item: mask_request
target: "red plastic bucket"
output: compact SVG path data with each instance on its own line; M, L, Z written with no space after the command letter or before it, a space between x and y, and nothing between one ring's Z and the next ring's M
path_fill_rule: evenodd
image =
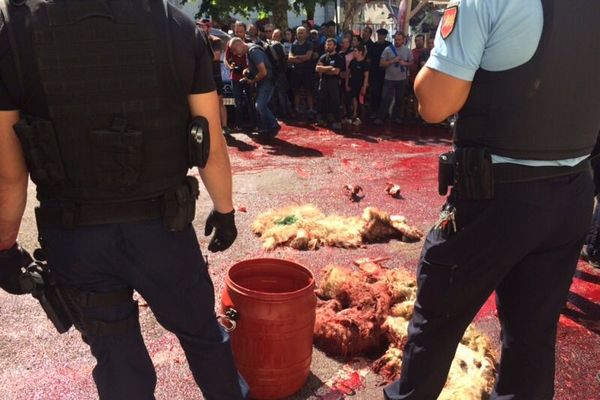
M312 357L313 334L316 312L315 280L311 270L291 261L276 259L253 259L234 264L228 272L222 297L222 310L226 316L223 321L224 325L234 327L230 334L233 351L238 369L250 387L250 397L254 399L279 399L287 397L300 390L308 378ZM232 325L231 319L236 320Z

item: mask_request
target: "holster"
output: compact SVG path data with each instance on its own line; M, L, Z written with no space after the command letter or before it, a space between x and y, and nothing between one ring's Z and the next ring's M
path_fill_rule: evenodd
M52 186L59 184L64 181L66 177L62 162L55 130L52 121L34 117L24 117L13 126L15 132L20 141L32 180L37 184Z
M122 334L136 328L139 323L139 310L137 302L133 300L133 289L126 288L109 292L94 292L82 290L72 287L59 287L69 311L70 311L73 323L76 329L84 335L91 335L98 336ZM109 321L88 317L88 309L111 309L128 304L133 310L126 316L120 319Z
M186 228L195 218L196 205L196 201L199 195L199 184L197 179L188 175L183 183L168 192L163 196L163 208L162 215L165 228L170 231L180 231Z
M73 317L66 300L64 294L61 290L51 278L48 272L47 265L38 261L30 264L21 277L21 285L38 300L44 311L59 333L64 333L68 331L73 324Z
M137 303L132 300L133 289L129 288L104 293L90 292L71 287L59 286L52 278L47 263L36 261L30 264L21 276L21 285L39 301L44 311L59 333L65 333L74 325L82 334L101 335L110 335L124 333L136 327L138 323L138 313ZM86 315L86 310L90 308L107 308L134 303L135 311L120 320L112 321L106 321L90 318Z
M206 164L207 164L210 152L210 137L209 124L206 118L198 116L192 119L188 128L188 154L189 166L190 168L195 166L201 168L205 168Z
M484 148L474 148L459 148L452 152L442 154L439 159L438 190L441 196L446 194L448 186L453 186L453 192L458 198L468 200L491 200L494 196L494 185L493 170L491 156L488 150Z

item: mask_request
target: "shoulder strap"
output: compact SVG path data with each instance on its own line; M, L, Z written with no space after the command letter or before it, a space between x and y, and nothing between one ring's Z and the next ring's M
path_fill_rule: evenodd
M394 55L394 56L398 56L398 54L397 50L393 44L390 44L388 47L390 48Z
M15 33L11 24L10 17L9 9L12 5L12 1L9 5L9 0L0 0L0 11L2 14L6 28L14 64L16 71L19 88L21 92L21 99L25 99L25 90L24 79L21 65L21 61L16 40Z

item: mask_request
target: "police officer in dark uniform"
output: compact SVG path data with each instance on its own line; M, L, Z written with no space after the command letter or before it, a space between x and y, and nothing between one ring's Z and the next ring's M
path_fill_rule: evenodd
M437 123L458 112L453 151L440 157L440 193L445 193L449 184L453 188L438 222L428 234L418 268L418 292L404 353L401 378L383 390L387 400L411 399L434 400L442 390L457 346L466 328L495 289L502 332L502 352L498 377L491 399L551 400L554 394L555 348L557 325L590 221L594 190L590 173L589 159L600 124L600 48L597 19L600 14L600 2L593 0L578 1L577 7L560 0L464 0L450 2L439 27L434 50L414 83L421 114L428 122ZM585 53L585 59L575 65L568 61ZM582 34L576 43L569 38L574 30ZM565 62L569 65L569 74L563 74Z
M101 399L153 399L157 376L141 335L136 302L131 298L134 288L145 298L159 322L177 336L185 352L192 373L206 400L245 399L249 390L236 371L228 337L220 325L214 311L214 289L191 222L195 215L198 181L186 175L189 168L196 165L215 206L206 223L205 236L214 232L208 250L224 251L236 240L229 159L220 129L218 99L211 73L211 57L206 38L189 18L166 2L157 0L22 0L2 1L0 27L0 164L0 287L14 294L26 292L20 277L31 257L15 243L26 199L27 172L36 185L39 204L36 215L42 247L69 315L98 361L92 373Z

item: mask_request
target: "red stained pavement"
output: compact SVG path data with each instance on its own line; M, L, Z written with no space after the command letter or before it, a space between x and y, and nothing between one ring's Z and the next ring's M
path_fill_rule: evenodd
M220 293L227 267L236 261L258 256L281 257L295 260L310 268L318 276L322 267L332 263L348 265L357 257L391 256L386 266L401 267L414 272L422 243L408 244L394 241L354 250L324 248L314 252L300 252L285 248L266 253L261 248L261 241L250 232L250 225L258 214L271 208L294 204L313 203L327 213L358 215L366 206L375 206L389 212L401 214L425 231L434 223L443 201L437 194L437 156L450 146L448 131L440 128L414 125L397 128L365 129L354 128L343 134L297 126L285 126L279 136L269 143L238 133L228 139L234 174L235 204L246 211L236 213L240 237L228 252L208 256L216 290ZM94 361L75 332L60 336L54 333L33 299L2 294L0 301L0 399L92 399L97 397L91 376ZM582 262L578 267L569 299L560 322L557 351L556 400L585 400L600 399L600 272ZM141 313L144 334L158 374L157 399L201 399L187 368L185 358L175 338L158 326L147 307ZM291 399L306 399L338 370L339 364L316 351L309 381L303 392ZM476 324L497 341L499 337L494 301L492 297L478 314ZM28 206L20 240L30 249L36 244L32 209L33 199ZM204 218L210 207L203 194L195 223L202 247L206 249L207 241L202 235ZM363 186L365 197L358 204L346 199L343 189L344 184L357 184ZM381 399L381 390L373 381L367 381L367 388L357 393L354 399ZM401 185L403 199L393 199L384 192L387 181Z

